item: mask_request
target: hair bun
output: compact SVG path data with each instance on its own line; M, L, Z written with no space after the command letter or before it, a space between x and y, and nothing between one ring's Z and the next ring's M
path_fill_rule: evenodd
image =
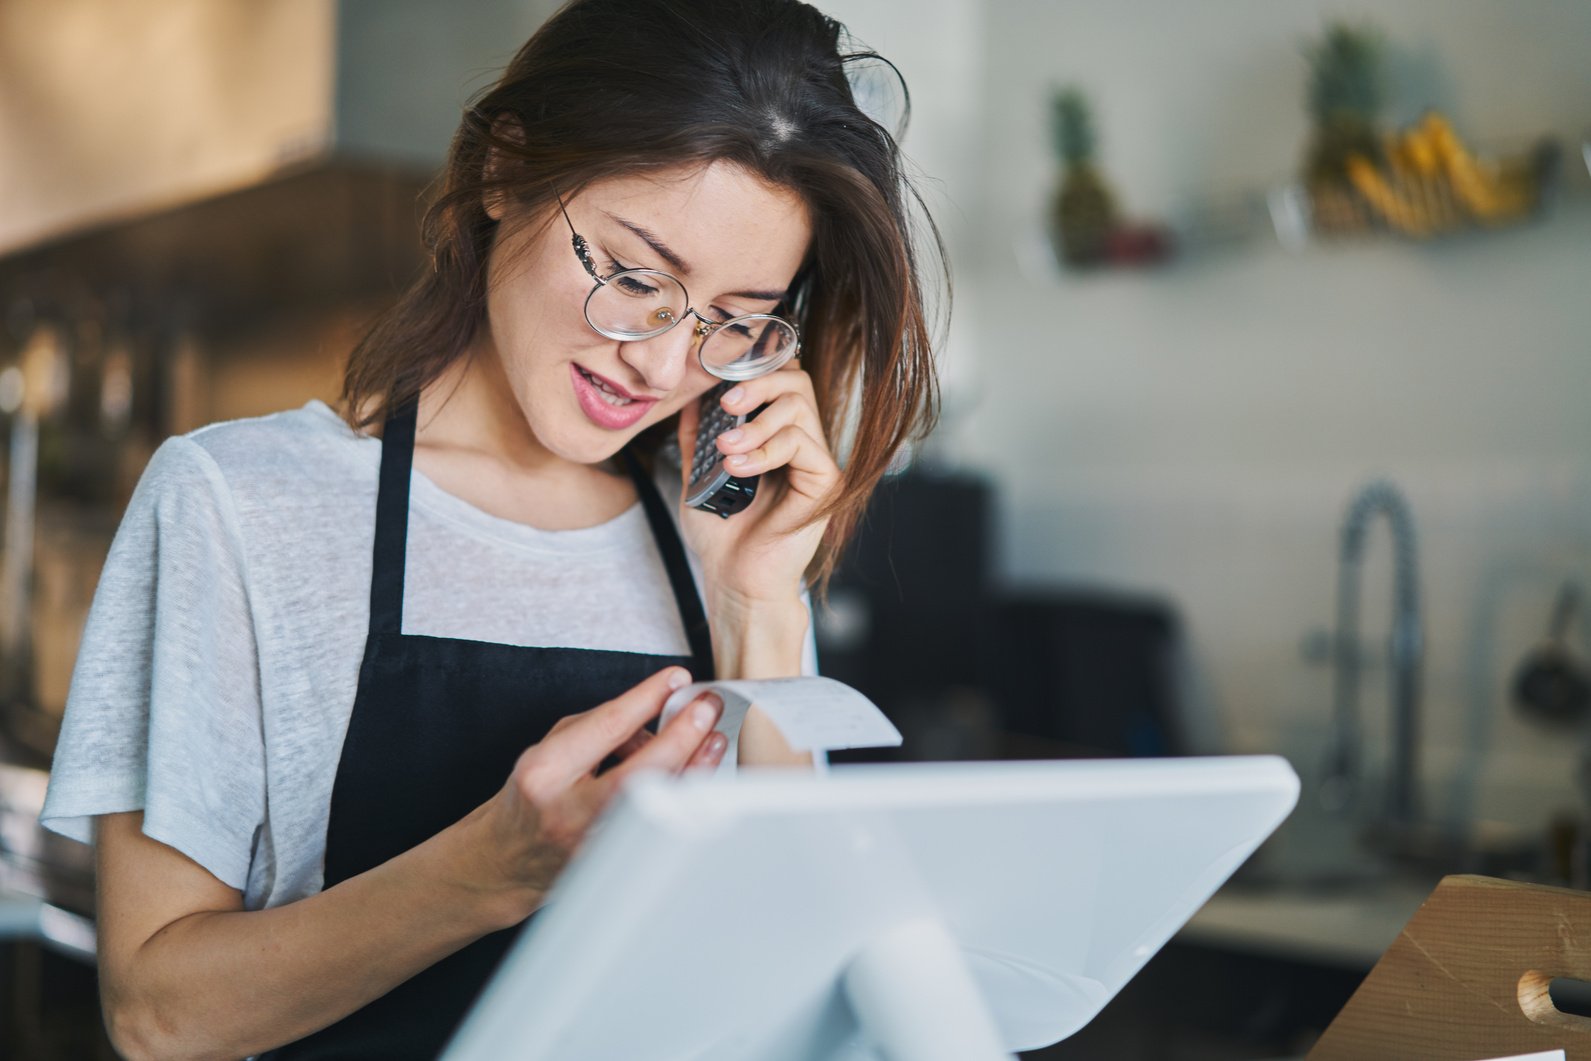
M873 51L858 51L842 56L842 64L857 107L899 141L904 138L910 115L910 102L904 79L897 67L887 59Z

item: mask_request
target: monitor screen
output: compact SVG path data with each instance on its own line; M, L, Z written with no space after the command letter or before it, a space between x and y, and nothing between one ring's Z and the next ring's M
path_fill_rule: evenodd
M1286 762L1273 756L1121 761L855 765L820 776L778 770L699 778L640 777L626 789L558 883L541 915L519 940L453 1041L451 1061L601 1057L754 1061L820 1061L876 1057L845 989L845 972L868 947L903 922L935 921L953 936L1005 1050L1032 1049L1058 1041L1085 1025L1283 820L1297 799L1298 780Z

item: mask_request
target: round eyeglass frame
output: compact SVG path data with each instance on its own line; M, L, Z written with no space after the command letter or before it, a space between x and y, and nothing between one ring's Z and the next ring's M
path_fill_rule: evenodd
M666 333L681 323L686 315L695 317L696 356L703 369L718 378L735 381L755 378L777 370L798 354L799 334L794 325L783 318L770 314L748 314L717 321L705 318L691 307L677 317L666 307L659 312L672 318L662 327L648 331L636 332L601 326L592 318L591 303L608 283L625 277L648 278L671 281L684 293L688 303L688 290L671 274L649 269L620 270L606 278L598 277L583 306L583 313L589 327L605 337L621 341L642 341ZM758 322L772 322L789 329L794 338L782 353L770 358L750 362L741 367L739 361L722 364L712 364L705 357L705 350L714 332L726 326L753 324Z
M777 370L800 354L800 331L792 322L773 314L745 314L717 322L704 317L693 307L685 284L671 274L658 270L640 268L619 270L604 278L597 269L586 241L574 228L559 194L559 205L570 231L574 252L594 284L583 303L583 315L589 327L604 337L620 341L642 341L666 333L684 320L686 315L694 316L698 322L694 330L697 360L703 369L717 378L732 381L753 379ZM685 310L662 327L644 332L622 331L601 326L592 319L591 302L609 283L626 277L647 277L670 282L679 288L687 305ZM788 328L793 338L786 351L774 358L737 368L737 363L711 366L702 354L712 334L725 327L759 321L771 321Z

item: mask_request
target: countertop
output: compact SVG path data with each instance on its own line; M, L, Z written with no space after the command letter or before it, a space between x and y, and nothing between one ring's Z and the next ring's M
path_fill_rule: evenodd
M1367 970L1374 965L1434 888L1435 882L1392 878L1329 890L1233 884L1216 893L1174 938L1178 941L1251 952L1313 964Z

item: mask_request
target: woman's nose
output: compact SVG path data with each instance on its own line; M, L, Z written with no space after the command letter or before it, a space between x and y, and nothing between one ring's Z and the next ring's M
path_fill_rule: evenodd
M648 389L658 392L671 391L680 385L686 374L698 340L695 318L688 316L667 332L646 340L626 342L620 345L620 358L642 375Z

